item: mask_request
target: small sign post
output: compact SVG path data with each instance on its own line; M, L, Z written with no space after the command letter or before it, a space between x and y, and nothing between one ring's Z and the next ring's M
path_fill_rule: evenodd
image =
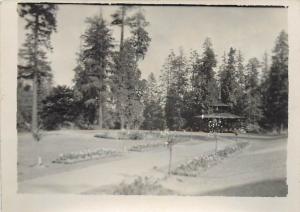
M169 177L171 175L171 171L172 155L172 150L174 143L174 138L169 136L166 143L169 150L169 160L168 173Z

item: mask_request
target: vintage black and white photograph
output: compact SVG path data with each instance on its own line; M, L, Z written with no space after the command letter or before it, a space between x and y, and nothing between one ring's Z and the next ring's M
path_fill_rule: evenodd
M286 197L288 193L287 174L288 100L288 8L281 6L221 6L190 5L94 4L20 3L17 7L18 16L17 117L18 140L17 145L17 176L19 193L102 195L127 195L273 197Z

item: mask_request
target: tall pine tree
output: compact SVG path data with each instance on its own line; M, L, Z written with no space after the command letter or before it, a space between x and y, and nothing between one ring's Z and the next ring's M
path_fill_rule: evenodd
M280 132L284 128L288 128L288 56L289 52L288 41L288 36L286 32L282 31L277 38L273 51L272 62L270 70L269 79L269 85L266 93L267 99L265 114L267 118L271 128L276 129Z
M32 97L32 109L31 128L32 134L35 140L38 141L40 140L38 116L38 107L39 97L42 94L38 95L39 91L41 92L42 86L42 82L49 77L50 69L49 62L48 64L47 59L46 52L52 49L50 41L51 34L56 30L56 13L57 9L56 5L52 4L42 4L27 3L23 4L19 4L18 11L20 17L24 19L26 23L25 30L27 31L24 51L21 54L27 62L27 68L22 71L27 72L27 76L29 75L33 82ZM42 159L39 155L37 164L38 166L42 165Z
M131 36L131 40L132 44L135 49L136 61L137 63L140 59L144 59L146 53L148 49L151 39L148 33L145 28L149 25L149 21L148 23L140 7L137 13L136 13L132 16L128 18L128 24L130 28Z
M267 52L265 52L262 59L261 69L261 73L260 88L261 99L263 115L261 119L260 124L263 128L267 128L270 127L266 116L267 111L268 107L268 99L267 95L269 83L270 77L269 79L270 71L269 60L269 56Z
M76 69L83 72L80 73L82 79L78 79L76 84L78 88L80 88L82 93L85 98L85 103L88 105L92 105L99 108L96 110L98 114L98 122L99 128L103 128L103 110L104 110L107 97L106 92L108 86L107 77L110 59L113 45L112 44L113 39L111 35L111 32L103 18L101 14L85 20L88 25L88 28L82 36L83 41L83 45L81 50L80 57L82 61L83 67L82 69ZM82 83L83 78L87 80Z
M182 49L177 57L172 50L172 52L169 55L164 65L161 78L165 85L165 93L166 97L165 102L165 115L167 127L171 130L177 130L182 129L186 121L183 116L183 112L184 104L183 100L186 93L187 83L186 60L183 54Z
M245 105L244 112L245 116L247 119L248 123L256 126L262 117L262 110L261 97L259 83L259 79L258 75L259 73L260 63L257 58L251 58L248 62L247 66L246 67L246 83L245 81L246 97L245 101L247 104Z
M144 102L145 106L144 113L144 121L142 127L147 130L160 130L164 129L164 125L165 125L164 121L163 110L160 104L159 91L156 79L153 73L151 72L148 77L147 82L146 90L146 94L144 97Z
M33 80L33 91L32 114L32 121L31 126L33 135L35 139L39 140L38 131L39 126L38 119L38 92L39 88L42 88L41 84L43 80L48 78L51 76L49 63L47 61L47 51L52 49L50 41L51 34L56 30L56 16L57 6L53 4L35 4L25 3L23 4L19 4L18 11L20 17L24 19L26 23L25 28L26 32L26 38L23 50L20 51L22 57L26 60L27 64L26 63L27 68L19 70L21 71L20 75L26 75Z
M244 59L242 54L241 51L238 51L236 65L235 76L236 86L235 90L236 88L235 94L236 92L236 103L233 108L233 112L238 115L244 115L244 109L246 106L246 99L245 82L246 84L245 74Z
M203 51L202 58L197 59L195 65L193 65L192 74L193 78L192 79L192 87L193 95L195 98L194 106L196 111L198 107L198 113L208 113L211 105L217 100L218 96L217 82L216 82L214 69L217 63L215 54L213 50L211 41L208 37L203 44Z
M151 40L145 28L149 24L146 20L144 15L141 9L132 16L128 16L127 11L133 7L122 6L117 12L113 14L113 20L112 24L115 25L120 26L121 30L120 43L120 50L115 55L112 75L114 96L121 129L127 126L127 129L136 128L140 125L143 120L142 116L144 107L142 100L142 94L141 89L144 85L144 83L141 79L141 73L137 66L140 59L143 59L147 51ZM129 26L130 34L128 38L124 38L124 32L125 26Z
M220 84L221 96L222 102L223 102L232 106L236 105L237 101L236 89L238 84L237 85L236 74L236 50L232 48L230 48L228 55L227 63L226 64L224 68L220 73Z

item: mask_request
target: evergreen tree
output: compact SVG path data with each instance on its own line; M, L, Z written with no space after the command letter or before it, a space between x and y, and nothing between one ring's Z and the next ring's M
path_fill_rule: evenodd
M78 115L76 122L76 123L79 127L84 128L90 128L90 125L94 123L97 115L96 112L96 100L95 100L97 96L96 87L94 86L90 86L90 78L86 70L85 63L83 59L83 53L82 55L83 49L81 44L80 49L78 55L77 61L77 65L74 69L75 75L73 80L74 84L74 92L75 96L78 101L80 100L80 107L81 105L79 117Z
M26 39L23 50L21 54L27 62L26 67L27 76L34 80L33 81L32 123L31 126L33 135L36 140L40 139L39 138L38 133L38 88L41 87L41 83L45 77L49 77L50 69L49 63L47 61L46 51L52 49L50 41L50 37L53 31L56 31L56 15L57 7L53 4L35 4L25 3L23 4L19 4L18 11L19 15L26 21L25 29L27 30Z
M270 81L269 77L270 73L269 60L269 56L267 52L265 52L262 59L261 70L262 74L261 78L260 87L261 100L262 106L263 114L262 118L260 122L260 125L265 128L268 128L269 123L268 122L266 115L268 107L267 96L268 88Z
M114 101L116 105L117 116L119 117L120 124L120 128L124 130L125 124L125 111L126 107L127 91L126 87L123 82L126 78L126 72L127 71L123 70L124 56L125 55L123 51L124 47L124 36L125 26L129 24L128 23L127 11L131 8L127 6L121 6L116 12L112 14L112 19L113 19L111 23L112 25L120 27L120 40L119 51L114 53L113 61L112 74L112 79L113 85L112 83L112 88L114 95L113 103Z
M142 88L145 86L145 81L141 80L141 73L138 67L138 63L140 59L144 59L146 53L148 49L151 39L148 33L145 28L150 24L146 20L141 8L139 8L138 12L132 16L128 18L128 21L131 33L131 36L128 41L131 45L134 51L135 57L135 62L136 64L135 69L132 74L134 77L132 83L134 88L131 96L129 96L129 106L131 110L131 117L128 117L128 120L132 120L127 123L127 129L132 127L137 128L142 124L144 118L143 115L144 105L142 100L144 93Z
M262 59L261 68L262 75L261 78L261 84L262 84L268 80L270 68L269 65L269 56L267 52L265 52Z
M187 64L186 71L188 82L186 88L186 92L183 98L184 105L182 113L182 115L186 121L186 123L184 127L189 130L194 129L195 129L195 126L198 126L198 122L197 124L194 123L199 121L193 116L201 114L201 107L197 107L197 105L199 105L199 95L198 97L196 90L197 92L197 73L196 71L198 67L200 59L200 56L197 51L193 50L194 51L191 51L189 60Z
M138 126L142 120L143 109L143 105L141 101L142 97L141 88L143 83L141 80L141 73L137 66L136 60L135 49L132 44L131 40L126 40L123 47L122 51L117 53L114 58L114 61L112 69L112 90L114 94L116 101L116 110L120 119L121 129L127 126L127 129ZM118 55L121 54L121 56Z
M123 47L124 41L125 40L124 37L125 26L128 26L130 22L130 18L127 15L128 11L135 7L133 6L128 6L122 5L124 6L120 6L116 12L111 15L113 20L112 20L111 24L114 26L116 26L120 27L120 46L119 44L120 49L119 51L121 52Z
M49 64L47 61L47 51L52 49L50 41L51 34L56 31L56 13L57 9L56 5L52 4L44 4L24 3L18 5L18 12L20 17L24 19L26 23L25 28L27 32L24 47L20 52L20 56L26 61L25 69L19 69L19 76L23 76L25 75L32 80L32 108L31 129L34 140L38 141L40 140L39 125L39 119L38 114L40 97L43 93L42 89L43 89L42 83L47 79L51 79L50 68ZM37 164L38 166L42 165L42 159L39 155Z
M236 89L237 87L236 74L236 50L232 48L230 48L227 61L225 68L221 71L220 76L220 82L221 96L222 102L223 102L232 106L236 105L237 101Z
M221 100L222 100L221 97L222 79L223 81L224 76L226 69L225 71L227 64L227 57L226 52L224 52L222 58L222 63L220 64L218 69L217 80L219 91L218 99Z
M211 105L217 100L218 96L217 84L216 82L214 69L216 66L217 61L216 60L215 54L212 48L212 43L208 37L203 44L203 53L202 58L196 59L196 63L193 67L192 71L193 75L192 82L193 89L193 94L195 97L194 107L202 111L197 112L201 114L206 113L209 111Z
M153 73L154 72L151 72L148 77L147 82L147 89L146 100L149 101L156 101L160 100L158 98L158 94L159 92L157 86L157 82L155 77Z
M45 78L45 77L49 76L50 70L49 63L45 60L47 59L46 52L52 49L50 41L50 37L53 32L56 31L56 13L57 9L56 5L52 4L43 4L26 3L18 5L18 12L21 18L22 18L26 21L25 30L27 31L24 51L21 54L27 62L26 74L32 81L32 108L31 129L34 140L39 141L40 139L38 117L38 99L39 87L41 95L41 84ZM38 165L42 165L42 158L38 157Z
M183 100L186 92L187 83L186 60L181 50L180 53L177 57L172 50L172 52L169 55L162 71L162 76L161 78L165 85L166 91L165 110L165 114L167 127L171 130L176 130L181 129L185 124L185 120L182 115L183 111L184 104Z
M149 22L147 22L141 8L139 8L138 12L129 18L128 19L129 24L131 33L131 40L132 44L135 49L136 61L137 63L140 59L144 59L146 53L148 49L151 39L148 33L145 28L149 25Z
M275 128L280 132L284 128L288 127L288 56L289 52L288 43L288 36L286 32L282 31L279 35L276 41L274 50L273 51L272 62L269 77L269 85L266 93L267 99L267 107L265 111L265 114L271 127L274 129Z
M235 77L235 81L237 82L236 87L236 92L235 90L236 96L236 103L233 108L233 112L238 115L244 115L244 109L246 106L246 101L245 80L245 68L243 63L244 61L241 51L238 51L237 59L236 64L237 62Z
M126 123L128 129L133 127L137 128L143 120L142 116L144 107L142 103L141 87L143 87L143 82L141 79L141 73L138 67L138 61L144 58L151 40L145 28L149 23L146 20L140 8L136 14L130 17L127 16L127 11L133 7L121 6L117 12L112 15L113 19L112 24L115 25L120 26L121 30L120 43L120 48L119 53L117 53L114 59L113 77L114 86L115 100L117 107L118 115L120 118L121 129L123 129ZM127 24L130 28L131 36L127 39L124 38L124 29Z
M260 67L260 63L257 58L251 58L248 63L246 69L246 81L245 85L246 93L246 101L244 102L248 103L245 106L244 113L247 118L248 123L255 125L259 122L262 117L261 101L261 97L259 87L259 81L258 72Z
M211 108L211 105L217 101L218 95L218 86L216 81L214 68L215 68L217 63L215 54L212 45L210 38L206 38L203 44L203 49L202 56L199 55L197 51L193 51L191 54L190 64L187 69L189 73L190 83L190 88L186 93L184 97L184 111L183 115L187 121L186 127L190 129L190 128L197 129L201 124L198 119L193 118L197 115L209 113Z
M160 130L164 129L164 121L163 110L160 104L159 91L157 86L157 82L153 73L151 72L148 78L146 85L146 91L144 105L145 103L144 116L144 121L142 127L147 130Z
M79 110L80 106L80 102L75 98L73 90L65 86L58 86L53 88L49 95L43 100L43 105L41 113L42 123L44 129L51 130L58 129L65 124L73 122L77 116L80 111Z
M99 16L95 16L91 18L86 18L86 23L88 24L88 28L82 36L83 41L83 45L80 54L80 58L82 66L78 66L75 70L80 78L76 77L75 84L82 93L85 99L85 104L89 107L97 107L99 108L94 110L98 112L98 124L100 128L103 128L103 111L105 107L107 96L107 92L106 94L108 84L107 79L107 75L112 48L113 47L112 43L113 39L110 30L100 14Z

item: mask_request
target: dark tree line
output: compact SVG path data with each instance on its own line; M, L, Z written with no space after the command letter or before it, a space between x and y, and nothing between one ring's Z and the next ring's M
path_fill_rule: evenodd
M197 130L205 128L195 116L203 114L208 114L212 112L212 105L220 102L229 105L232 113L239 115L245 118L245 124L249 130L276 130L279 132L288 127L288 35L283 30L276 40L272 55L271 65L269 68L269 55L265 53L261 62L256 58L250 58L245 64L242 52L232 47L223 56L217 72L217 62L211 41L209 38L204 41L202 51L191 51L189 61L183 54L181 50L177 56L172 50L164 63L161 77L164 93L164 114L167 128L173 130Z
M56 15L57 7L52 4L19 4L19 14L27 23L25 28L27 32L24 47L19 51L22 62L19 66L19 88L18 93L21 97L24 88L22 80L26 78L33 81L31 119L26 116L21 107L18 108L18 125L26 121L31 123L32 132L36 133L39 128L50 129L56 129L67 125L76 126L80 128L101 128L163 130L167 128L171 130L202 130L201 124L195 116L212 112L212 105L221 101L231 107L232 113L245 117L246 125L258 128L282 130L288 126L288 36L283 30L277 38L270 62L267 52L262 59L251 58L245 63L242 52L232 47L217 61L212 41L208 38L203 42L202 49L191 51L187 57L181 48L178 55L172 50L167 57L158 81L152 72L147 79L142 79L139 64L144 58L151 42L151 38L146 29L149 24L146 19L140 7L121 6L112 16L112 22L108 23L100 14L86 19L86 30L81 36L81 43L77 58L77 65L74 69L73 87L59 86L50 89L52 76L51 67L47 59L47 51L51 50L50 36L56 29ZM112 31L117 26L120 30L120 37L113 37Z

